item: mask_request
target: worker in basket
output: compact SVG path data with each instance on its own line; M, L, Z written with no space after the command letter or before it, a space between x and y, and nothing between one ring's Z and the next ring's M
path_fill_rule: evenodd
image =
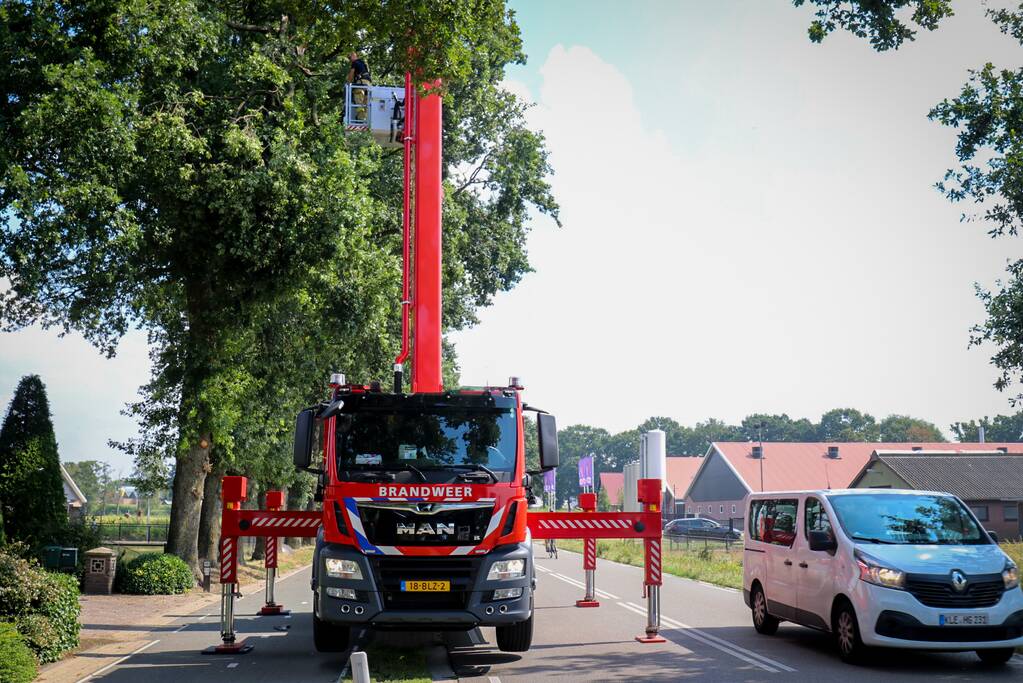
M350 67L345 82L360 86L368 86L372 83L370 73L365 61L353 50L348 56ZM352 91L352 101L355 105L352 120L367 123L367 111L368 91L363 88L357 88Z

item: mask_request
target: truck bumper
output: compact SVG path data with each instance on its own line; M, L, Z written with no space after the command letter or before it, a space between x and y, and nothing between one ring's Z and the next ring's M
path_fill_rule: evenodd
M479 626L509 625L527 620L532 612L532 591L535 584L531 545L523 543L498 548L483 556L368 556L349 546L323 544L315 560L314 579L314 611L319 619L337 624L406 630L464 630ZM449 580L453 590L449 593L405 593L400 590L400 580ZM488 574L494 562L522 558L525 562L524 577L489 581ZM355 561L360 569L362 579L344 579L328 577L325 565L327 558ZM522 589L518 597L495 600L493 591L502 589ZM337 597L343 588L355 592L355 597Z

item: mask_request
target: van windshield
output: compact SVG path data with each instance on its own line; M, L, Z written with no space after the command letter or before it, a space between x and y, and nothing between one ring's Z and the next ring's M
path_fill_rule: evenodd
M865 493L827 496L845 533L856 542L890 544L938 544L949 545L988 544L989 539L961 502L950 496L910 494L874 494Z

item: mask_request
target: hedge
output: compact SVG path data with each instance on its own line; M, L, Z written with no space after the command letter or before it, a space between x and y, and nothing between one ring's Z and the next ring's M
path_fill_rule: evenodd
M65 652L79 646L79 592L77 579L70 575L47 572L34 563L23 559L5 551L0 551L0 620L13 622L38 661L44 663L58 660Z
M184 593L194 587L195 580L189 566L175 555L156 553L143 553L123 565L119 566L117 578L119 590L124 593L150 595L157 594L171 594Z
M10 623L0 621L0 683L30 683L36 676L38 667L31 651L14 625Z

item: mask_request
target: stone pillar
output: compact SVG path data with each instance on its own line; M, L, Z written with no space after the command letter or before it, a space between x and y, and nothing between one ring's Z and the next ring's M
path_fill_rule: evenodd
M85 562L84 593L89 594L111 594L113 587L116 570L117 553L105 546L89 550L84 553Z

